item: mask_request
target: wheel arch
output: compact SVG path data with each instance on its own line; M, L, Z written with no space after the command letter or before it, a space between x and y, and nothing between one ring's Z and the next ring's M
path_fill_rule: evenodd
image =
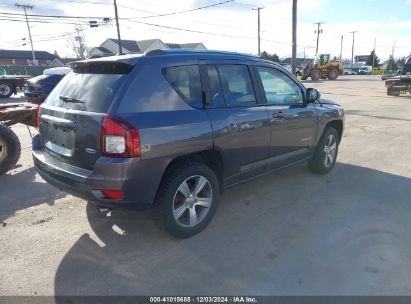
M333 120L331 121L330 121L326 124L324 129L323 132L323 134L327 127L331 127L335 129L337 131L338 137L338 141L341 142L341 140L343 132L343 124L341 120Z
M196 162L204 164L208 166L215 173L219 183L221 194L224 190L224 170L223 157L220 151L213 149L205 150L197 152L176 157L169 162L162 176L161 181L162 181L168 172L173 169L173 167L189 162ZM159 190L161 183L160 181L157 191Z

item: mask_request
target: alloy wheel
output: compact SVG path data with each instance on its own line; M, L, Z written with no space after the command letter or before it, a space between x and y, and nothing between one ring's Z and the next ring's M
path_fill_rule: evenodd
M6 144L2 138L0 136L0 164L3 161L7 154L7 148Z
M188 178L181 183L174 196L173 205L173 212L174 218L179 225L183 227L193 227L202 222L209 212L213 198L212 188L209 180L203 176L199 175L195 175Z
M333 134L329 135L326 141L326 143L324 147L324 160L323 160L325 167L329 168L333 163L335 159L336 155L337 143L336 138Z

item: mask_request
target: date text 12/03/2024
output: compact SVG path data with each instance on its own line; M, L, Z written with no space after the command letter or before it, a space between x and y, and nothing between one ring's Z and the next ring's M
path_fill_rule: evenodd
M150 297L150 303L258 303L257 299L254 297L243 296L221 297L204 296L190 297Z

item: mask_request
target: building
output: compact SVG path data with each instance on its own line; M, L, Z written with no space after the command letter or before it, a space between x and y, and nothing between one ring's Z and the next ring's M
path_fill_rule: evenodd
M72 62L80 60L81 59L75 58L57 58L53 60L50 65L52 67L63 67L68 66L70 62Z
M148 40L121 40L122 46L122 51L124 54L133 53L144 53L148 52L152 50L161 49L206 49L203 43L185 43L181 44L173 43L165 43L159 39L150 39ZM89 56L107 56L119 53L119 48L118 39L109 38L104 41L99 47L95 47L90 50Z
M169 49L192 49L205 50L206 48L203 43L199 42L200 43L185 43L181 44L173 43L166 43Z
M32 52L24 50L0 50L0 65L4 66L11 65L33 65L32 59ZM53 60L58 57L46 51L35 51L35 57L39 65L50 65Z

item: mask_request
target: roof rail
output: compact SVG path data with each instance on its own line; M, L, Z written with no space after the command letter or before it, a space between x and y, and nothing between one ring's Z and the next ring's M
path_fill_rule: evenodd
M179 54L200 54L213 55L211 54L220 55L230 55L239 56L250 57L254 58L257 56L252 55L234 52L223 51L209 50L184 49L155 49L157 50L152 50L145 53L145 56L156 56L160 55Z

